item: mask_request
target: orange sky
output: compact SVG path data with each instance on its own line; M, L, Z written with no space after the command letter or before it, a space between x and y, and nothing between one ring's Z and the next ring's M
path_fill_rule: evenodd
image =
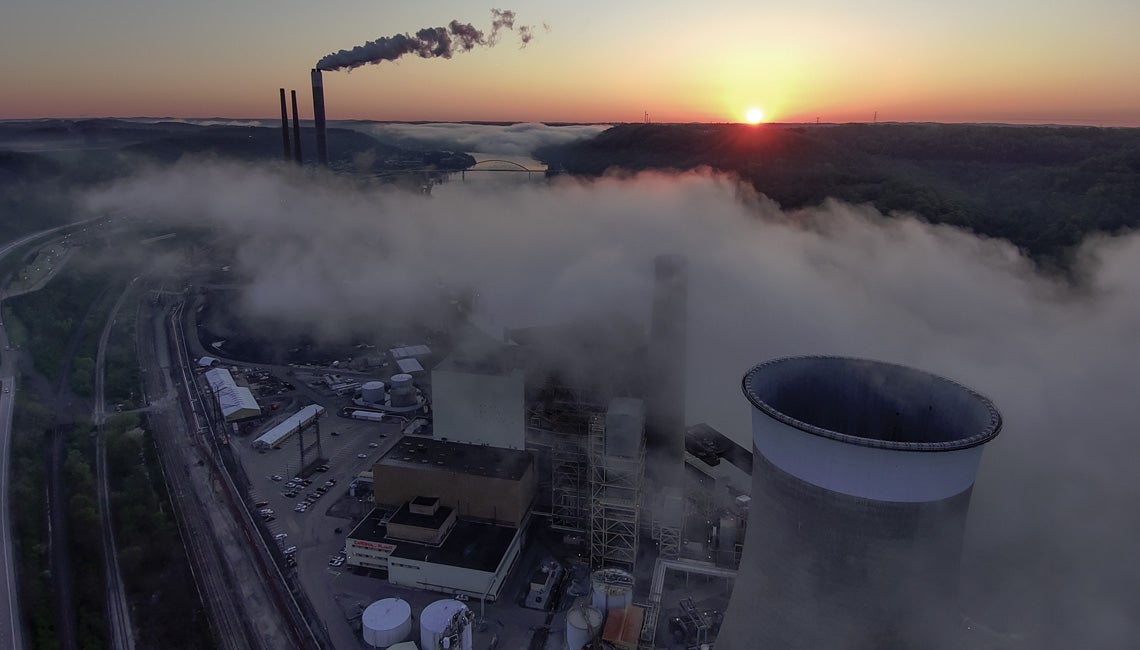
M510 33L494 48L479 48L447 60L410 58L325 75L329 119L551 121L640 121L646 111L653 121L738 121L754 105L775 121L870 121L877 111L879 121L956 121L1053 122L1140 126L1140 41L1133 34L1140 21L1140 2L1111 0L1088 1L1079 8L1044 7L1030 2L913 3L897 0L850 3L826 0L808 6L766 7L760 3L716 0L698 4L660 0L656 2L599 3L531 2L518 8L518 21L537 26L535 40L524 50ZM383 36L447 23L452 17L487 29L490 9L450 0L419 7L370 2L310 2L251 0L235 8L196 6L164 0L142 4L125 0L102 0L76 7L62 0L45 0L6 8L0 53L9 64L0 69L2 87L22 89L0 101L0 118L111 116L274 117L279 86L301 90L303 114L309 114L308 69L324 54Z

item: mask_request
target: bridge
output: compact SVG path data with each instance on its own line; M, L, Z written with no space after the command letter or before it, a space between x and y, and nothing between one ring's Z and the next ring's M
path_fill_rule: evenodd
M461 171L461 178L465 179L466 171L497 172L528 173L528 179L532 173L541 173L545 174L546 169L531 169L520 163L514 161L499 159L484 159ZM498 164L510 166L504 169L500 168L476 169L478 167L487 164Z

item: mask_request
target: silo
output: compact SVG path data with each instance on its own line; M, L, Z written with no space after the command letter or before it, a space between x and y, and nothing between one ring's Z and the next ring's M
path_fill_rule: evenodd
M384 403L385 399L385 384L381 381L370 381L363 384L361 388L362 392L362 398L365 402L374 403Z
M412 631L411 607L406 601L396 598L387 598L374 602L366 608L362 614L362 629L364 642L374 648L387 648L406 639Z
M580 650L596 636L601 630L604 618L602 611L596 608L585 605L579 605L567 611L566 626L566 642L568 650Z
M442 599L429 604L420 614L420 640L421 650L440 650L446 647L450 650L472 650L473 645L472 614L463 602L453 599Z
M391 406L396 407L404 407L416 405L416 398L412 375L401 373L392 376L390 380L390 394Z
M754 367L743 377L743 390L752 405L754 456L750 522L738 577L717 643L718 650L739 650L758 647L797 648L957 648L959 617L956 600L960 551L967 510L984 443L996 437L1002 418L990 400L951 380L906 367L874 361L835 357L797 357L773 360Z
M630 573L619 569L603 569L594 572L591 577L591 603L593 607L602 611L607 611L613 609L623 609L632 603L634 579Z

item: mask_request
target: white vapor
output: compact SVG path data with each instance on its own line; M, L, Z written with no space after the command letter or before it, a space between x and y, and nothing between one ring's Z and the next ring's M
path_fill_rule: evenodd
M606 129L608 125L576 125L554 126L538 123L521 123L510 125L496 125L453 123L414 124L402 123L347 122L338 124L361 131L375 137L382 143L412 149L436 149L516 156L529 156L540 146L565 144L575 141L591 138Z
M1005 431L987 449L973 500L965 559L965 609L973 618L1000 631L1024 637L1024 648L1123 648L1140 637L1140 563L1134 561L1140 491L1135 472L1140 401L1135 398L1140 348L1140 237L1095 238L1081 249L1082 287L1038 275L1030 262L1009 245L903 216L885 218L871 209L831 201L818 208L786 212L727 176L704 172L509 186L445 183L430 197L368 187L288 168L191 163L133 178L90 198L92 207L212 226L239 245L236 266L251 281L243 300L248 313L333 336L340 323L378 321L421 308L419 301L438 281L477 288L481 307L501 325L514 326L613 309L646 318L654 254L684 252L690 264L689 422L707 421L747 445L748 409L738 385L748 366L771 357L801 354L835 354L871 357L945 374L991 397L1004 415Z

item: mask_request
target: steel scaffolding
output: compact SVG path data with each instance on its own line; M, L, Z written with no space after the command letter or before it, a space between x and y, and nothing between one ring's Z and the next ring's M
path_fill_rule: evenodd
M552 527L557 529L585 533L588 527L589 500L588 481L588 455L583 445L584 437L565 436L555 442L551 451L552 495Z
M606 455L605 432L605 416L599 413L590 420L588 440L590 479L590 552L591 564L594 568L615 567L633 571L637 556L645 449L643 435L639 440L635 457Z

